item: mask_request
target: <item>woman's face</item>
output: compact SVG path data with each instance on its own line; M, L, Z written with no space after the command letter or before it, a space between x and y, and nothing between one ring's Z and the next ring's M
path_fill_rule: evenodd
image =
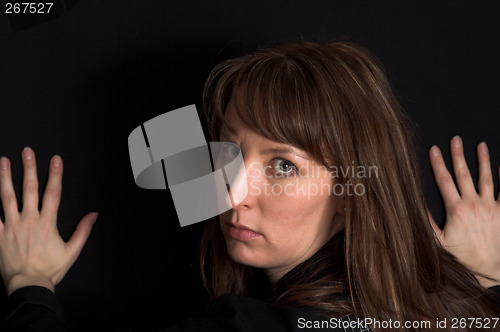
M309 258L319 249L338 231L344 226L343 198L332 193L333 186L338 182L325 167L313 161L307 152L288 145L270 140L258 134L243 123L237 114L234 97L226 108L225 117L227 124L221 128L220 140L232 142L238 145L242 151L246 170L248 195L233 208L220 216L220 223L225 239L228 252L231 258L239 263L263 269L273 283L295 266Z

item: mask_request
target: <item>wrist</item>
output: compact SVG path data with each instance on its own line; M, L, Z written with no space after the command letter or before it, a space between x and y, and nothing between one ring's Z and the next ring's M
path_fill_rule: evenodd
M50 278L43 276L37 276L39 275L34 276L18 274L11 277L5 282L5 286L8 296L12 294L15 291L21 288L29 286L39 286L44 287L48 289L53 292L55 288L55 284Z

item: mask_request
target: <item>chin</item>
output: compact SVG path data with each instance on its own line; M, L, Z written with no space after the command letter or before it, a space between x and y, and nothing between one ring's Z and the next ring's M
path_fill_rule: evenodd
M265 262L266 260L256 254L251 245L246 244L234 239L226 239L226 245L228 254L232 260L238 263L249 266L259 268L265 268L267 264Z

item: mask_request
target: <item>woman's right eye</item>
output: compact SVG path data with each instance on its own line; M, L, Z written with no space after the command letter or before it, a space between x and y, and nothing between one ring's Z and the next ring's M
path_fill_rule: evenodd
M274 176L277 177L282 177L284 178L289 177L295 175L297 171L297 167L291 162L285 159L281 158L274 158L271 162L269 167L274 171Z

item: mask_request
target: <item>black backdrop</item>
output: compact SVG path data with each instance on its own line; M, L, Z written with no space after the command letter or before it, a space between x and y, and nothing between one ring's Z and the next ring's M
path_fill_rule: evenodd
M428 165L427 150L434 143L444 148L447 159L449 139L456 134L462 135L471 170L476 173L475 145L484 139L489 145L495 171L500 161L499 122L500 60L500 4L494 1L235 1L192 1L82 0L64 14L43 24L22 27L0 14L0 154L11 158L17 192L21 187L21 148L31 146L37 155L41 187L46 180L48 161L53 154L61 154L65 164L63 197L59 213L59 230L67 239L78 220L88 211L99 210L100 216L92 234L79 259L56 290L70 322L81 331L100 330L122 326L142 331L155 330L200 313L207 303L196 269L199 234L196 226L179 228L169 191L146 191L135 186L128 157L127 137L136 126L155 116L182 106L200 102L201 87L211 67L220 60L277 41L300 39L325 40L341 38L357 42L371 49L382 61L400 101L415 123L415 139L419 152L428 202L437 219L443 220L443 208Z

